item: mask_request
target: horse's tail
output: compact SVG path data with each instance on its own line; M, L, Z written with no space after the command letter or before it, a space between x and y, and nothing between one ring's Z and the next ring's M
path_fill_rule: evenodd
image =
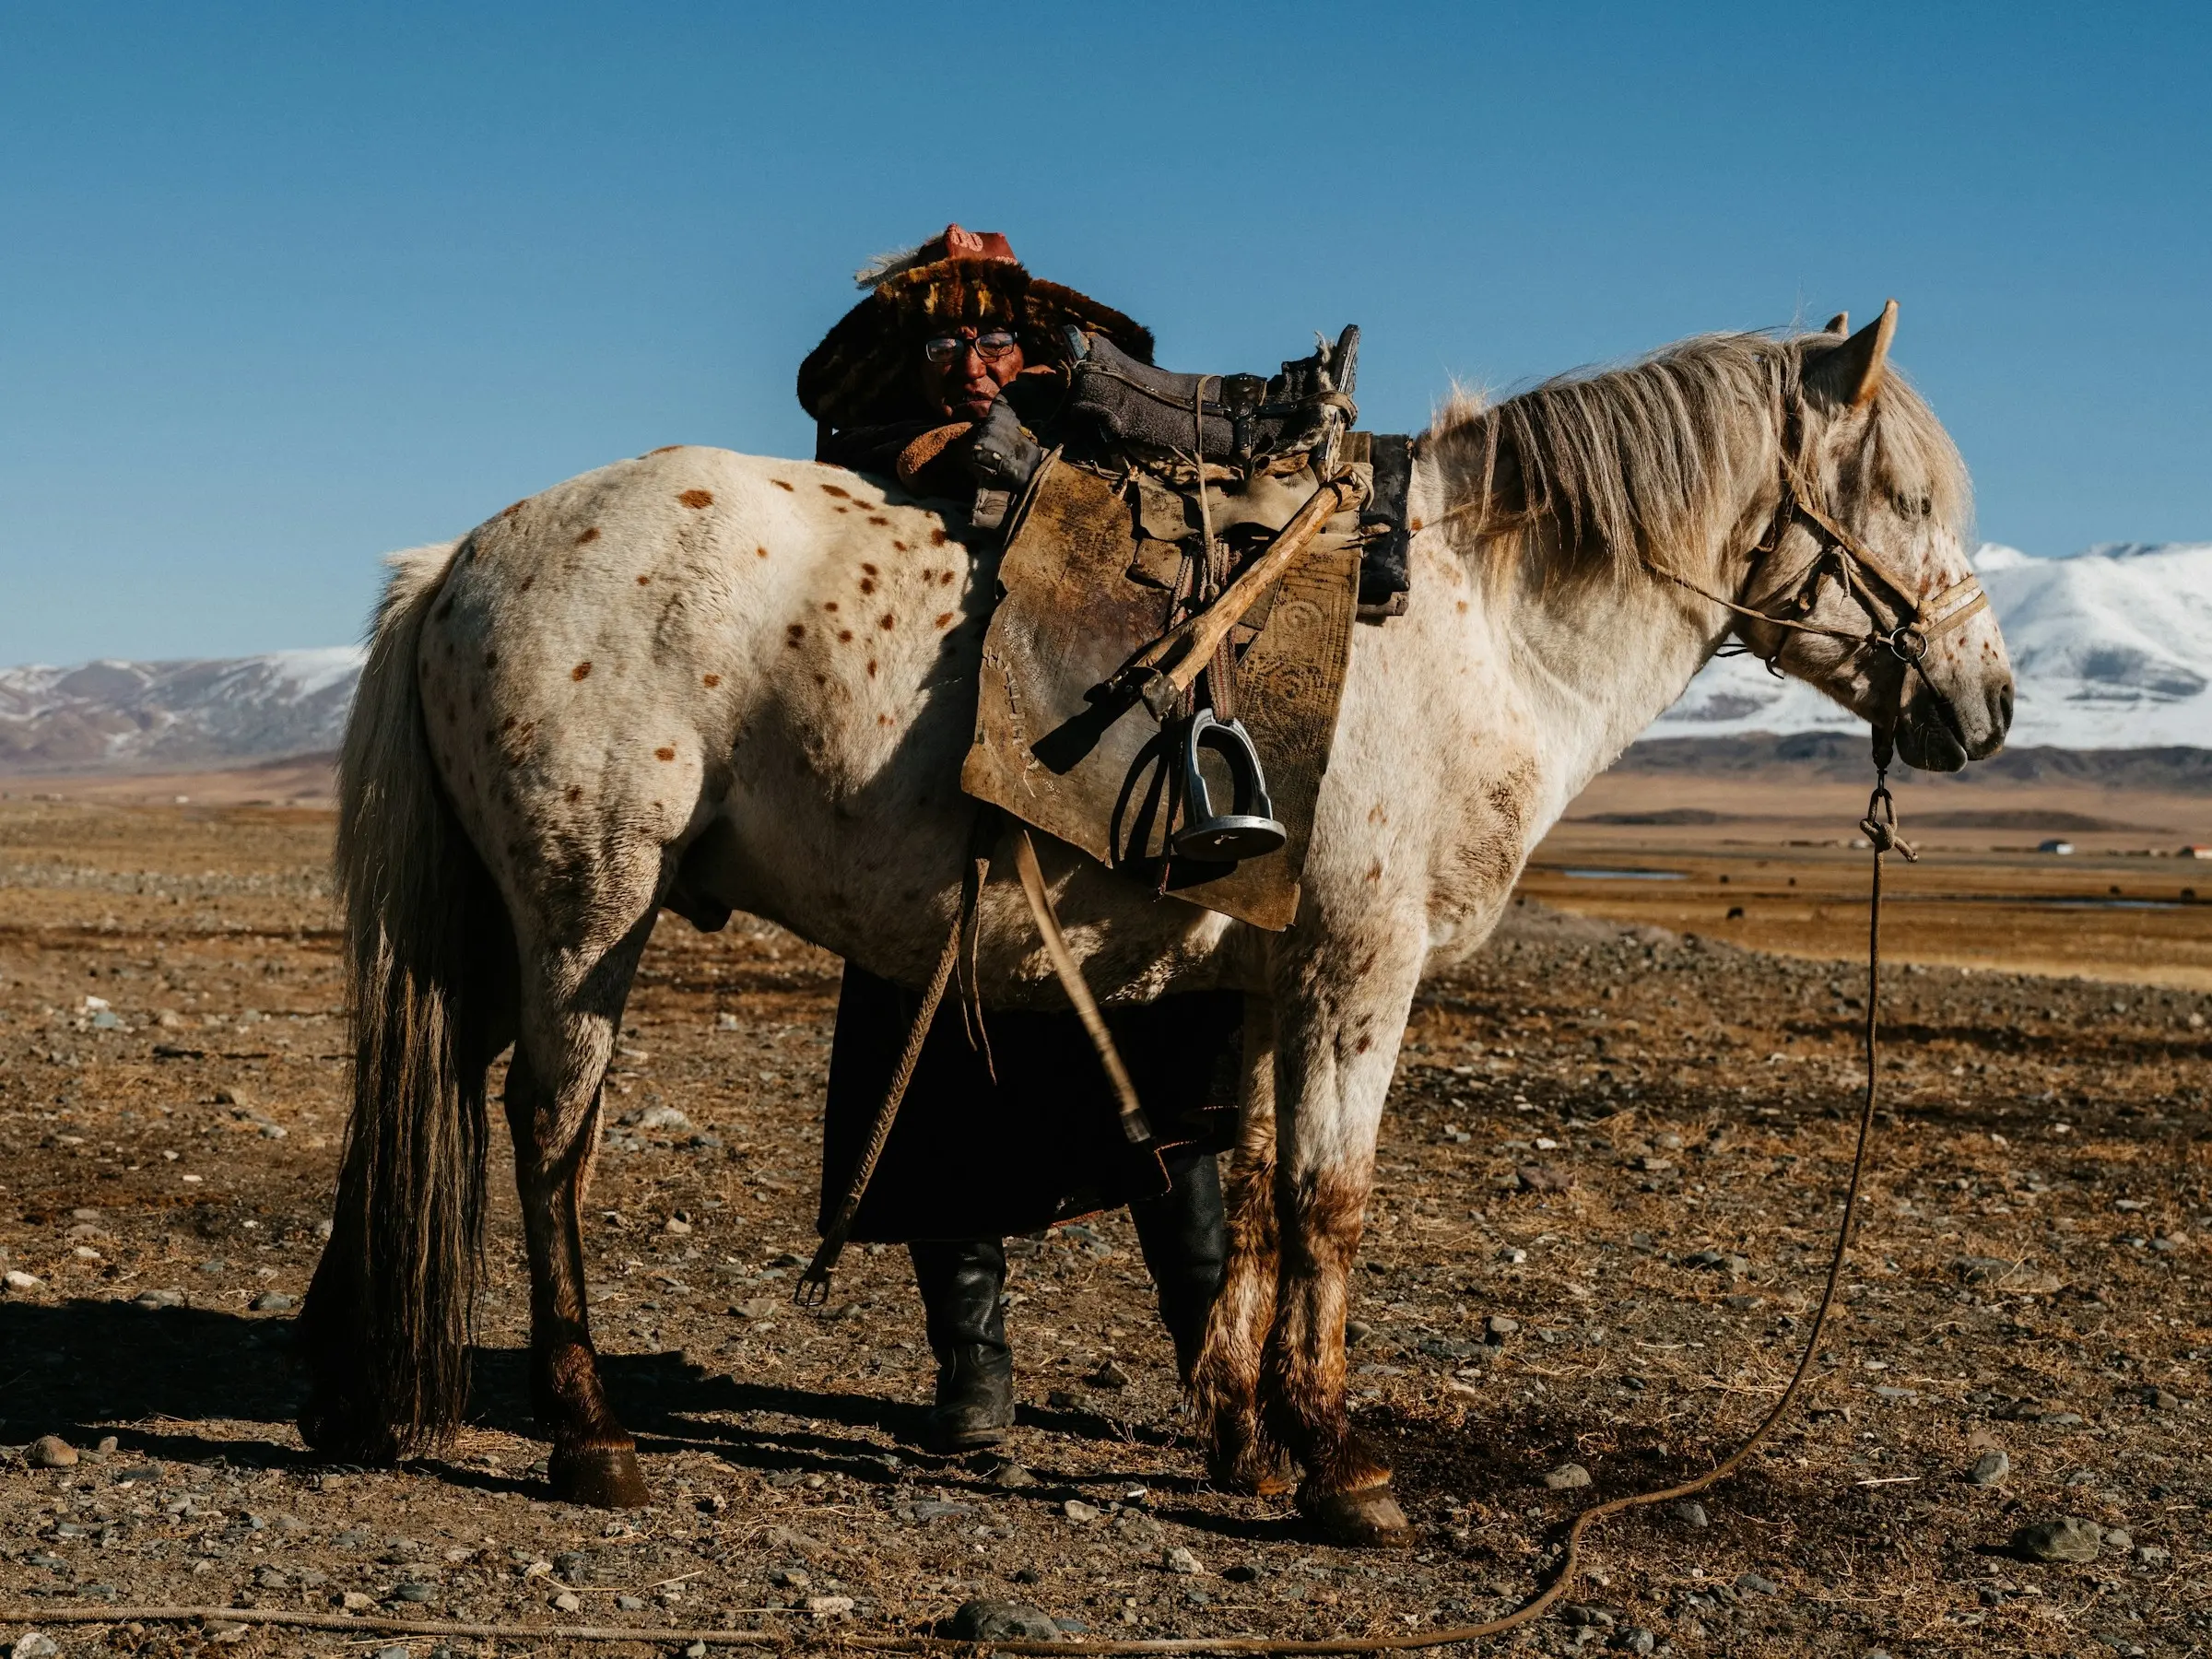
M505 1034L514 982L512 931L496 888L439 782L428 742L416 664L424 618L439 596L456 549L451 543L395 555L340 751L335 868L342 900L353 1053L352 1104L330 1239L305 1300L300 1333L313 1389L300 1427L309 1444L338 1457L381 1463L440 1442L464 1413L485 1198L486 1071Z

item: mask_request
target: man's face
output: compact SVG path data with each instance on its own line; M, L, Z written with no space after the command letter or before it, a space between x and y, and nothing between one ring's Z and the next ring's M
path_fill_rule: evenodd
M924 394L929 404L950 418L981 421L987 414L1002 388L1022 371L1025 360L1018 338L1008 331L963 326L930 338L923 348L920 366Z

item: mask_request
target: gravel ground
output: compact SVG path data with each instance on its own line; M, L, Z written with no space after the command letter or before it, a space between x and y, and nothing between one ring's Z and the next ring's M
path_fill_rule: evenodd
M589 1233L597 1336L660 1503L620 1517L547 1502L521 1381L526 1292L510 1192L495 1212L474 1418L447 1455L393 1471L328 1468L298 1444L288 1318L312 1269L343 1120L343 1034L319 814L0 803L0 1603L224 1605L507 1621L724 1626L815 1637L927 1630L971 1597L1016 1599L1098 1635L1401 1631L1492 1616L1525 1595L1586 1502L1700 1472L1746 1431L1788 1373L1825 1264L1851 1145L1856 971L1522 907L1477 967L1425 993L1402 1055L1354 1300L1353 1381L1359 1420L1391 1448L1421 1546L1373 1556L1321 1544L1286 1505L1214 1494L1180 1420L1169 1352L1124 1217L1016 1242L1011 1316L1024 1408L1005 1459L938 1460L911 1443L930 1371L901 1252L854 1251L823 1314L788 1305L809 1227L836 962L764 925L703 937L668 918L649 954L618 1058ZM1642 1513L1600 1528L1569 1609L1501 1645L1516 1651L1763 1654L2199 1653L2212 1647L2206 1425L2207 1030L2212 997L1938 968L1896 974L1868 1216L1808 1399L1762 1457L1687 1515ZM48 1623L60 1651L368 1653L386 1643L348 1633ZM2024 1559L2021 1529L2070 1517L2071 1562ZM570 1650L536 1638L449 1643L455 1654ZM76 1450L73 1467L34 1467L48 1434Z

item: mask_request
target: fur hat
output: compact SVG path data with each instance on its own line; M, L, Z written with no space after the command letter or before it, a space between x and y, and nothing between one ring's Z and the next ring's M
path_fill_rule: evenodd
M867 293L830 331L802 364L796 380L799 401L809 415L840 429L935 415L923 404L916 363L921 344L934 335L964 325L985 331L1000 327L1018 335L1029 365L1063 364L1068 359L1061 329L1070 324L1105 335L1123 350L1148 364L1154 348L1151 333L1126 316L1070 288L1031 277L999 232L975 233L951 224L943 234L918 247L877 258L855 276Z

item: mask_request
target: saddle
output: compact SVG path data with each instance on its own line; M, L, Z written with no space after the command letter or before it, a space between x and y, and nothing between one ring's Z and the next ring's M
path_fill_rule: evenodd
M1294 919L1315 801L1328 760L1355 623L1404 610L1404 489L1410 443L1352 430L1357 327L1273 377L1174 374L1135 360L1100 337L1070 332L1071 380L1053 450L1008 515L964 790L1159 890L1273 930ZM1372 606L1362 606L1365 568L1376 553L1397 556Z

